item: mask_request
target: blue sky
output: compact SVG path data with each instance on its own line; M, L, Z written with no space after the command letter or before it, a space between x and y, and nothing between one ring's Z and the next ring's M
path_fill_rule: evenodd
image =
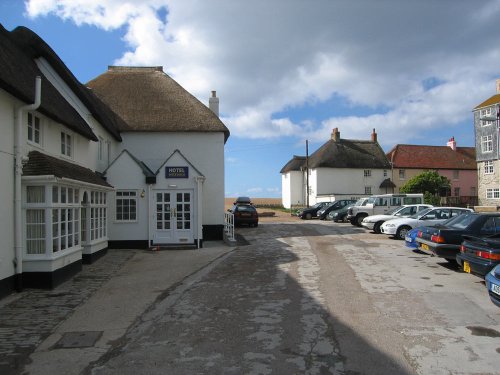
M295 155L305 155L305 140L309 140L310 154L327 141L333 128L338 127L343 138L369 139L373 128L377 130L379 142L386 152L397 144L445 145L449 138L454 136L458 146L474 146L472 108L495 93L495 80L500 77L500 29L497 22L500 16L500 1L496 0L311 0L256 0L252 1L234 0L42 0L16 1L0 0L0 23L9 30L21 25L32 29L51 46L80 81L84 83L106 71L108 65L163 66L166 72L201 101L206 104L211 90L218 90L221 117L232 133L225 147L226 196L281 197L281 167Z

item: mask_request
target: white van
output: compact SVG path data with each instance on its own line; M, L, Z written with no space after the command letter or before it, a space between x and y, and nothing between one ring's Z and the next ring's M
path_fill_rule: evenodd
M366 216L373 215L384 214L388 211L399 206L413 204L420 204L424 203L424 195L420 193L418 194L392 194L374 195L368 198L365 205L361 206L354 206L348 210L347 218L351 223L353 225L361 226L361 223Z

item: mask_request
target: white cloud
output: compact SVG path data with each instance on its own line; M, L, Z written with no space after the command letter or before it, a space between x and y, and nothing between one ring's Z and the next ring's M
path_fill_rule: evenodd
M264 191L264 189L260 187L253 187L255 188L251 188L247 189L247 192L250 193L260 193Z
M77 24L89 24L108 30L125 27L124 39L130 48L117 63L135 65L163 65L167 73L205 103L210 90L216 89L221 99L221 114L233 137L272 138L286 136L326 140L333 127L340 127L343 136L364 139L368 138L372 128L376 128L381 142L406 142L419 136L426 129L451 127L469 118L472 107L494 93L494 78L499 77L500 33L496 21L500 15L500 7L496 1L445 0L430 2L392 0L361 0L348 2L337 0L318 0L313 3L299 0L254 1L226 0L29 0L27 4L27 11L31 18L51 13ZM289 108L314 105L334 97L342 98L345 106L372 108L372 114L333 114L319 123L309 119L295 120L288 115L277 116ZM422 83L431 78L440 83L429 89Z

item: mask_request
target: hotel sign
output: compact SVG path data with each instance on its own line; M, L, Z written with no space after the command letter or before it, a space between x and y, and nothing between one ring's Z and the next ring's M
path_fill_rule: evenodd
M188 178L189 176L189 168L187 167L167 167L165 168L166 178Z

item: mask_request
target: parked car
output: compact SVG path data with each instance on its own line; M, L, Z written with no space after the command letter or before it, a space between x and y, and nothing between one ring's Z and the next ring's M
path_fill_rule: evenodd
M423 210L412 216L405 218L390 219L380 226L381 233L393 236L398 239L404 240L408 231L419 226L427 226L441 223L452 217L468 212L473 212L473 210L467 208L449 207L434 207Z
M310 207L302 209L298 211L297 216L302 219L306 219L308 220L317 217L318 211L325 206L331 202L319 202L314 205Z
M349 205L342 208L333 210L328 214L328 220L331 220L335 222L342 222L346 221L347 213L348 213L348 209L352 207L352 205Z
M496 305L500 307L500 265L498 265L488 273L485 278L487 288L491 301Z
M233 213L234 217L234 226L240 226L243 224L247 224L250 226L258 227L258 213L256 209L253 205L247 204L236 204L232 206L233 207L227 210L232 213Z
M351 224L361 227L361 223L365 217L372 215L386 214L389 210L402 205L417 204L421 204L424 202L424 198L423 194L419 193L417 194L386 194L370 196L366 202L361 206L353 206L348 212L347 218Z
M324 220L328 218L328 215L331 211L343 208L343 207L348 206L356 202L354 201L356 200L346 199L341 199L330 203L318 210L317 215L320 220Z
M401 217L408 217L413 215L427 208L433 207L432 205L424 204L416 204L412 205L407 205L395 207L384 214L376 215L372 215L365 217L360 225L367 229L372 230L376 233L380 233L380 227L385 221L396 218Z
M500 233L490 236L478 237L470 235L465 235L459 252L456 256L456 260L465 272L474 274L479 276L484 277L497 265L500 263Z
M407 232L406 236L405 237L405 246L411 249L417 249L417 245L416 238L418 233L421 228L422 227L416 227L418 228L414 228Z
M483 213L470 213L466 215L459 215L456 219L430 227L426 226L419 232L416 240L419 250L430 253L448 260L449 261L455 262L463 240L463 235L484 236L492 235L500 232L500 213L493 213L489 214Z

